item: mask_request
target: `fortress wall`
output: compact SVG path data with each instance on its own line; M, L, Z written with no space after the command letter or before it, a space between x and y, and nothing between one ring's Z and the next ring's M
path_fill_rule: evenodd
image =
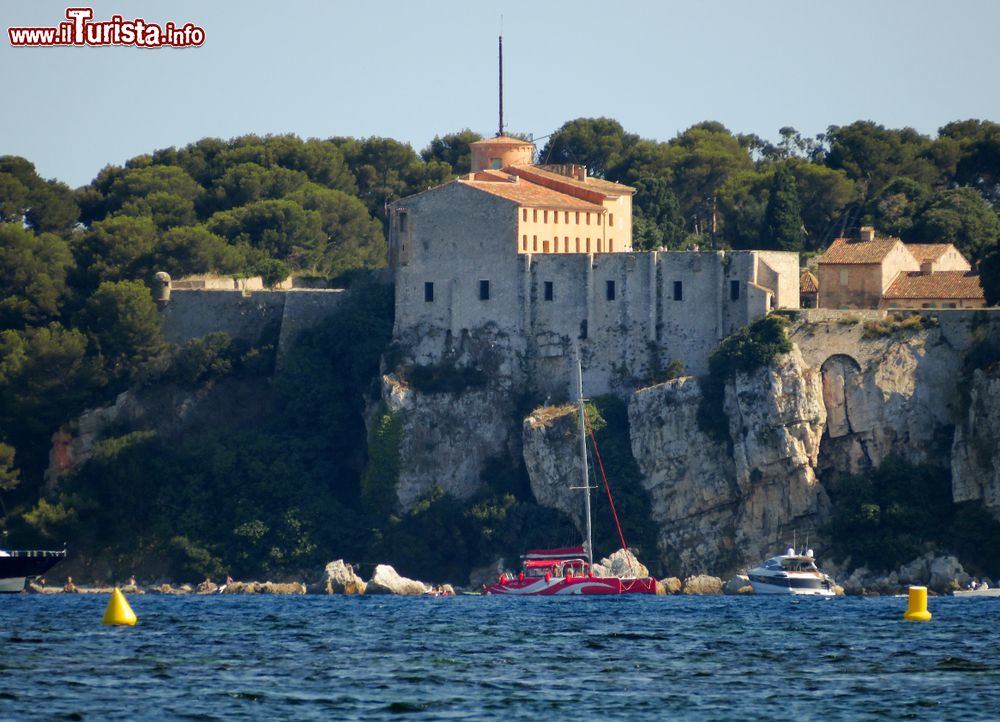
M687 373L700 374L707 371L708 356L717 345L720 335L722 301L724 290L723 266L720 254L713 252L662 252L657 254L659 287L658 332L662 367L675 359L683 361ZM674 300L674 286L678 281L681 285L681 300Z
M208 290L187 290L180 289L172 291L169 301L160 313L161 330L165 339L170 342L179 344L215 332L225 332L234 339L252 344L256 343L266 328L281 323L287 294L283 292L262 291L252 292L246 295L238 291Z
M514 244L517 220L515 204L457 183L438 188L436 192L419 194L406 200L409 228L400 251L401 264L397 271L396 334L421 326L446 329L456 338L463 328L472 330L493 321L501 328L514 331L522 328L518 310L520 306L519 262ZM479 295L480 280L490 281L490 299L481 300ZM434 301L425 302L424 291L426 282L434 283ZM453 212L455 206L464 209L460 215Z
M348 292L342 289L332 290L290 290L284 293L286 298L283 310L277 352L277 362L280 367L285 355L297 336L302 330L316 326L332 313L346 296Z

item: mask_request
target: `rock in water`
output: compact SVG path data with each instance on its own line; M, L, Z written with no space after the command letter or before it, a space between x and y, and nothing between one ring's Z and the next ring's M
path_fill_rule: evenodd
M391 565L377 565L371 578L367 584L366 594L383 594L416 595L429 593L429 587L422 582L401 577Z
M723 593L723 585L722 580L717 577L706 575L694 575L696 576L687 577L684 581L683 593L697 595L718 595Z
M593 565L594 575L600 577L616 577L620 578L643 577L650 576L647 567L639 562L631 551L620 549L608 557L602 559Z
M745 594L754 592L747 575L741 575L735 576L726 583L723 590L724 594L729 595Z
M683 585L680 579L676 577L668 577L657 582L657 594L678 594L682 592Z
M325 567L320 581L309 586L308 591L314 594L364 594L366 590L366 584L356 573L353 567L339 559L329 563Z

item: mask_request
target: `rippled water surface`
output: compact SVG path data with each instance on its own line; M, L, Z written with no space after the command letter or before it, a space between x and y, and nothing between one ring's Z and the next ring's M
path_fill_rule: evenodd
M392 719L651 719L675 716L693 719L770 718L787 719L997 719L1000 715L1000 600L931 599L931 623L903 622L904 598L799 599L739 597L506 598L268 597L242 596L188 597L137 596L129 599L140 620L134 628L103 627L100 622L108 597L97 595L0 595L0 719Z

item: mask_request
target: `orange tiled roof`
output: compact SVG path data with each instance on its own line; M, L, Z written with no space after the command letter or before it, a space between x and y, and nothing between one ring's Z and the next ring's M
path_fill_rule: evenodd
M582 181L572 177L546 170L534 165L515 165L505 170L525 178L534 178L546 183L557 185L561 184L570 189L577 189L585 191L591 194L599 194L606 197L614 197L634 194L635 189L625 185L589 177Z
M603 207L526 180L520 179L514 182L510 181L460 180L458 182L468 186L518 203L523 206L557 208L598 212L603 211ZM494 171L490 175L501 175ZM485 175L481 173L478 177Z
M843 238L835 239L828 249L817 261L821 264L878 264L883 260L897 243L901 243L900 239L893 237L884 237L869 241L849 241Z
M978 275L971 272L953 271L944 271L927 274L917 272L901 272L883 295L886 299L985 299Z
M933 262L937 260L946 252L950 249L951 244L946 243L924 244L916 244L906 243L906 247L916 259L918 263Z
M800 293L817 293L819 284L817 277L808 270L804 270L800 276Z

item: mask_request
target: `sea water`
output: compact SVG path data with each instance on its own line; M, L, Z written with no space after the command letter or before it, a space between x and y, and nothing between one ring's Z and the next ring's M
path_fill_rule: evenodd
M1000 717L1000 599L931 598L931 623L904 622L905 598L659 597L512 598L508 597L132 596L130 602L139 619L135 627L102 627L106 595L11 595L0 598L0 720L195 719L452 719L469 720L552 719L944 719L992 720Z

